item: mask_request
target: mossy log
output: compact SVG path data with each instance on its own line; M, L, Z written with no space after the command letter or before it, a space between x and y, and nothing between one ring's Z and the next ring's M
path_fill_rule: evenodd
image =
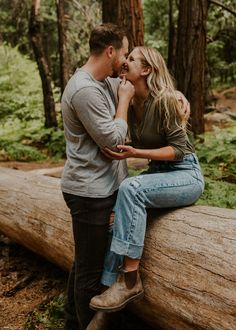
M236 211L227 209L203 206L192 206L184 208L160 211L154 209L149 215L149 222L146 235L145 247L141 265L141 273L145 289L145 299L131 306L132 310L154 327L166 330L204 329L225 330L236 330ZM35 173L0 168L0 231L10 238L39 254L68 271L72 263L73 245L70 215L62 196L60 189L60 179Z

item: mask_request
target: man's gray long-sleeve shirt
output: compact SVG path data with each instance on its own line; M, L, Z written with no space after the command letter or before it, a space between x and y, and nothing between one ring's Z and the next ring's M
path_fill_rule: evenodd
M127 123L121 119L115 119L115 111L117 96L114 92L117 88L118 80L109 78L101 82L96 80L88 73L79 68L71 78L68 83L63 94L61 104L66 143L67 160L64 169L61 182L62 191L68 193L80 196L95 198L101 198L109 196L118 189L121 182L127 175L127 168L126 161L121 161L111 160L107 158L102 154L101 149L107 147L113 149L119 144L124 144L127 132Z

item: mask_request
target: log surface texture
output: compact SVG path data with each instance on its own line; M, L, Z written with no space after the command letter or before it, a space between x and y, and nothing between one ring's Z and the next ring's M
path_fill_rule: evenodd
M199 329L230 330L236 330L236 210L202 206L192 206L175 210L155 211L150 212L145 244L145 248L141 264L141 270L145 291L145 299L129 307L148 323L158 329L171 330ZM0 231L10 238L39 254L63 268L69 270L73 257L73 244L70 215L62 196L60 189L60 179L29 172L0 168Z

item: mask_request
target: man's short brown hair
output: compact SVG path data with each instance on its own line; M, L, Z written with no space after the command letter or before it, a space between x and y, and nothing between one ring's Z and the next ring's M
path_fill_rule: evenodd
M112 46L116 49L121 49L123 44L123 39L126 35L124 29L114 24L110 23L106 23L98 26L94 28L92 32L89 40L90 52L92 54L100 54L107 47L111 45Z

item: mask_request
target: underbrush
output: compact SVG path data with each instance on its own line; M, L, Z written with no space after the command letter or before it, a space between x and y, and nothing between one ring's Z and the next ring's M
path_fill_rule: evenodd
M236 124L224 129L216 129L215 131L206 133L198 138L196 142L196 150L205 178L205 190L202 196L196 204L213 206L236 209L236 147L235 149L236 141Z
M64 313L65 295L63 294L59 294L61 295L55 297L52 300L45 304L40 305L39 308L38 308L34 310L29 314L25 323L24 330L29 330L38 329L38 325L40 328L47 329L56 330L63 329L64 327Z
M17 120L9 121L9 122L1 127L0 140L0 160L5 161L22 161L26 162L35 161L42 161L49 159L58 160L65 157L65 144L64 133L61 128L44 128L41 123L37 121L32 121L24 124Z

